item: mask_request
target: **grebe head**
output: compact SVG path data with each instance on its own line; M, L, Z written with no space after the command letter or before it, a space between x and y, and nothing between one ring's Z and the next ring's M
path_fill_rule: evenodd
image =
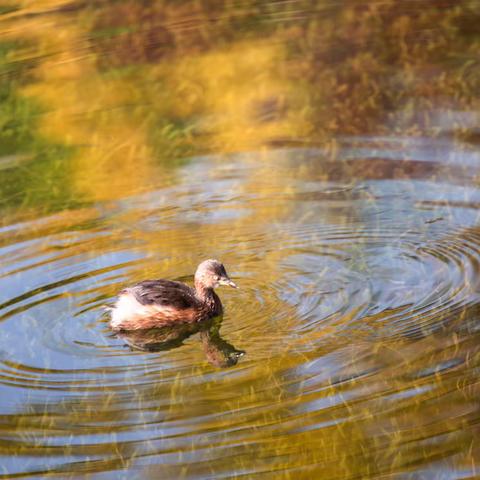
M198 267L195 274L195 284L207 288L216 288L221 285L227 285L234 288L238 288L236 284L230 279L226 272L225 268L222 263L214 259L210 259L202 262Z

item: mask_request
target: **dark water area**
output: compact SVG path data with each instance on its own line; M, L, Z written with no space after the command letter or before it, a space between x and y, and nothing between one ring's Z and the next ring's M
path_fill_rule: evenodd
M480 478L480 1L252 1L14 0L0 2L0 478L330 479L452 480ZM225 316L200 325L115 335L109 328L107 307L123 287L145 278L168 278L192 283L196 265L210 257L221 259L239 289L219 289Z

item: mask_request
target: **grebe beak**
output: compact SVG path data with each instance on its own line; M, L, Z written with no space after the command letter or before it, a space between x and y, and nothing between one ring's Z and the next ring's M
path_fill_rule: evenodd
M233 281L228 278L222 278L219 280L219 284L222 285L224 285L229 286L233 288L239 288Z

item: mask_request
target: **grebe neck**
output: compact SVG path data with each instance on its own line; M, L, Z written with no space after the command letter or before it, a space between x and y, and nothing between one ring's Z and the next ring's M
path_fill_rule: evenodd
M197 298L198 298L203 302L209 304L215 304L215 300L216 296L214 292L213 288L209 288L205 287L205 285L200 282L195 282L195 291Z
M195 294L198 299L203 305L203 309L206 309L209 315L213 315L214 316L222 314L223 308L219 297L215 293L213 288L209 288L205 286L202 282L195 282Z

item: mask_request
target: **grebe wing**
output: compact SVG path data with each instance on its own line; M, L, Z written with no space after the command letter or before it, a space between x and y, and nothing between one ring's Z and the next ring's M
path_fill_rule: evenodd
M183 310L197 306L198 302L195 296L195 291L190 287L182 283L168 280L145 280L127 289L128 292L132 294L139 303L143 305L158 305L167 306Z

